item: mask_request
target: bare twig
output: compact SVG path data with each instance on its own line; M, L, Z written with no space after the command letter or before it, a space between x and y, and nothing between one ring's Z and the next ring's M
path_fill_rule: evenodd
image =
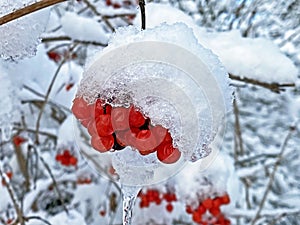
M47 7L66 1L67 0L43 0L36 2L25 7L12 12L0 18L0 25L2 25L9 22L34 12Z
M114 27L112 25L108 20L106 17L102 17L102 15L97 11L96 7L87 0L83 0L83 1L91 10L95 15L100 16L105 23L111 30L113 32L115 31Z
M53 182L53 185L57 193L59 198L62 203L64 210L68 215L69 213L69 212L65 204L65 202L60 191L58 187L58 185L54 176L52 173L52 172L49 166L45 161L42 156L38 155L38 152L37 151L35 147L31 145L28 146L29 150L33 149L32 150L36 153L34 154L37 154L39 158L39 159L44 166L47 171L49 174Z
M254 225L256 222L260 217L261 211L262 211L267 198L269 192L273 183L277 170L283 158L283 155L286 149L287 144L291 137L293 132L294 132L295 128L294 126L291 126L288 133L285 138L281 147L281 150L274 165L274 167L272 172L270 175L269 180L264 193L258 209L252 221L251 225Z
M51 90L52 90L54 83L58 75L60 70L67 59L65 57L59 65L54 75L48 88L47 93L46 93L44 102L42 106L39 114L38 117L36 124L36 143L39 144L39 135L40 123L44 110L49 98Z
M238 142L239 152L242 156L244 154L243 141L241 132L239 116L239 110L236 100L236 95L233 101L234 110L235 122L235 134Z
M272 92L279 93L282 91L285 91L285 87L295 87L295 84L293 83L287 83L283 84L275 83L268 83L260 81L250 78L242 77L234 75L229 73L229 77L230 79L239 81L263 87L272 91Z
M48 42L63 41L72 41L72 39L71 37L67 36L60 36L58 37L46 37L42 38L42 42L44 43ZM74 40L73 41L76 44L83 44L99 46L106 47L107 45L106 43L102 43L93 41Z
M145 7L145 0L139 0L139 4L141 12L141 29L144 30L146 29L146 22Z
M25 222L26 221L33 220L34 219L35 220L39 220L48 225L52 225L50 222L38 216L27 216L29 217L24 217Z

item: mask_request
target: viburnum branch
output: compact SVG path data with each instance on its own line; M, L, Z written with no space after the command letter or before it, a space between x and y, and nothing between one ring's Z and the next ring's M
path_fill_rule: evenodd
M39 1L29 5L5 15L0 18L0 25L2 25L9 22L24 16L34 12L42 9L62 2L66 1L68 0L43 0Z
M282 144L280 153L279 153L272 172L269 177L269 180L264 193L258 209L251 223L251 225L254 225L259 218L260 218L261 212L262 211L268 195L272 185L278 168L283 158L283 155L286 149L287 144L291 137L293 132L295 131L295 127L294 126L290 126L289 131L284 140Z
M295 84L293 83L287 83L283 84L275 83L270 83L264 82L250 78L237 76L230 73L229 74L229 78L233 80L244 82L246 83L255 85L263 87L270 90L271 91L276 93L280 93L281 91L285 91L285 88L288 87L295 87Z
M11 186L9 181L6 178L0 166L0 175L1 179L4 179L6 184L5 186L7 190L11 200L12 200L13 205L17 215L17 220L15 221L21 224L21 225L25 225L25 223L23 217L23 213L17 201L16 196Z
M141 29L144 30L146 29L146 22L145 7L145 0L139 0L139 5L141 12Z

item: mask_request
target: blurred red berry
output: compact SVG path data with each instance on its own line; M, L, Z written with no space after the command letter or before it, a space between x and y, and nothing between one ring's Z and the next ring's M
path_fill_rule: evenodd
M170 203L169 203L166 205L166 209L170 214L173 210L173 205Z
M18 147L23 143L27 141L28 140L18 135L17 135L13 137L13 141L14 145Z

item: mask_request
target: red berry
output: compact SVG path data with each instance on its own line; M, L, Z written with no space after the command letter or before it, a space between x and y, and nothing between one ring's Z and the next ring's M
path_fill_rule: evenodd
M77 119L88 119L90 117L91 113L90 114L90 109L87 103L83 98L84 97L78 97L73 100L73 105L71 109L73 113Z
M224 204L229 204L230 202L230 198L228 194L224 194L224 195L220 197L221 203Z
M48 57L52 60L56 62L59 62L61 59L61 55L58 53L54 51L49 51L51 52L47 52Z
M200 214L204 214L206 212L206 208L201 204L200 204L197 209L196 212L197 210Z
M100 152L104 152L108 151L113 147L114 143L114 139L112 135L103 137L100 137L96 135L93 135L91 139L91 144L94 149L99 151Z
M96 126L96 122L92 120L91 119L87 127L88 132L91 136L96 135L98 135L97 127Z
M103 115L99 115L96 121L96 125L97 131L99 136L107 136L112 134L113 133L113 129L112 125L111 116L107 114Z
M92 118L95 120L99 117L97 116L99 116L104 114L104 110L103 101L101 99L97 99L94 104L89 105L89 109L91 113Z
M101 210L99 213L103 218L106 214L106 211L105 210Z
M192 214L194 211L190 205L186 205L186 211L188 214Z
M131 128L131 129L124 131L120 131L116 132L116 138L118 142L119 143L123 146L134 146L135 143L137 138L136 137L138 133L140 130L137 128Z
M215 208L216 207L213 207L209 209L209 211L212 215L216 217L220 215L221 212L219 207Z
M150 129L154 135L156 139L158 146L157 148L159 148L159 146L161 146L166 143L172 143L172 139L170 134L167 130L167 129L159 125L157 125L155 126L150 128Z
M156 139L152 133L151 130L140 130L136 136L136 139L134 143L133 142L134 147L135 147L142 153L148 153L153 150L157 147L157 144Z
M164 199L168 202L177 201L177 198L175 193L165 193L163 196Z
M145 122L145 118L142 113L135 108L133 107L135 106L131 106L130 108L129 117L129 123L130 127L141 127Z
M87 128L90 121L90 118L86 119L84 119L80 120L80 122L83 126Z
M28 140L22 137L17 135L18 136L14 136L13 139L14 146L15 145L18 147L23 143L27 141Z
M111 116L113 129L116 131L125 130L129 128L129 110L128 108L120 107L116 107L111 110Z
M69 91L74 85L74 83L70 83L65 86L66 91Z
M166 205L166 209L170 214L173 210L173 205L170 203L169 203Z
M69 158L69 164L73 166L76 166L78 161L76 157L72 156Z
M167 164L171 164L174 163L179 160L180 156L181 156L181 152L176 148L175 149L171 143L167 143L162 147L157 150L157 156L160 161Z
M193 221L200 224L202 221L202 214L198 213L200 212L194 211L192 215L192 217Z
M208 198L204 200L201 204L207 209L211 209L213 205L213 202L211 198Z
M112 5L112 4L111 0L106 0L106 5L108 6Z
M121 5L117 3L113 3L112 5L114 9L115 8L116 9L121 8Z
M222 205L222 202L220 198L218 197L217 197L213 199L213 207L217 208L221 206L219 205Z

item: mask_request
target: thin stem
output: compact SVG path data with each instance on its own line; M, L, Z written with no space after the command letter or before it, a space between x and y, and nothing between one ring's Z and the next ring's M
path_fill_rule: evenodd
M65 205L64 199L63 199L60 191L58 187L58 185L54 176L50 168L50 167L45 161L42 156L39 155L39 159L44 166L47 171L49 174L53 182L54 187L57 193L59 198L62 203L64 209L67 214L69 214L69 212L66 206ZM30 145L28 148L29 148L29 152L32 148L35 153L36 154L38 155L38 153L35 147Z
M141 29L144 30L146 29L146 22L145 7L145 0L139 0L139 4L141 12Z
M50 6L66 1L67 0L42 0L40 1L39 1L24 7L24 8L19 9L1 17L0 20L0 25L2 25L9 22L24 16L34 12Z
M260 217L260 215L265 203L270 190L272 185L278 168L283 158L283 155L286 149L287 144L291 137L291 136L295 129L295 127L291 126L288 133L285 138L281 147L281 150L275 163L274 166L272 173L270 175L269 180L264 193L258 209L254 218L252 221L251 225L254 225L256 222Z

